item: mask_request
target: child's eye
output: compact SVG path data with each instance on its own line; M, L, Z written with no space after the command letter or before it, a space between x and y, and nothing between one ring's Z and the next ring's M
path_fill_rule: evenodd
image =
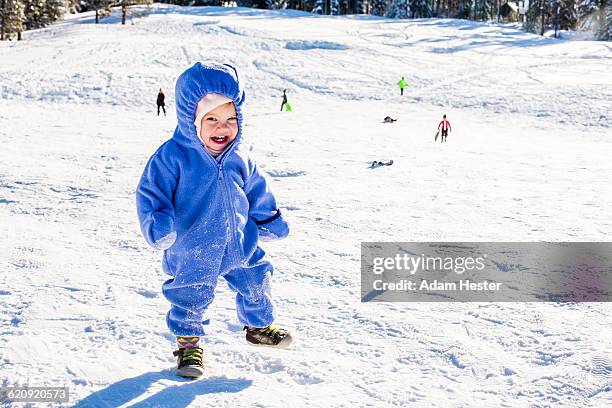
M228 121L228 122L232 122L233 123L237 122L237 118L235 117L231 117L233 118L229 118Z
M213 117L209 117L205 119L208 121L217 121L217 119Z

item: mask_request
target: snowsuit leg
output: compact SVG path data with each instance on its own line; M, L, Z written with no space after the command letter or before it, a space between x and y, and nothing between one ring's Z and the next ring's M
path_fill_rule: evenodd
M205 336L204 325L208 325L208 320L203 321L203 317L207 309L214 299L214 293L220 273L231 268L231 258L228 252L229 245L225 244L215 249L219 256L202 256L206 253L201 248L192 248L188 250L191 256L198 258L200 267L195 270L188 268L184 269L174 266L174 262L164 255L163 262L163 270L173 277L162 284L162 292L165 298L169 301L171 306L166 318L168 328L176 336ZM187 265L192 261L186 260Z
M173 285L175 279L170 279L163 284L163 293L167 300L171 301L171 307L166 316L167 325L171 332L176 336L201 336L205 335L203 325L209 322L203 322L203 316L206 310L213 300L216 282L212 282L187 286Z
M214 299L214 293L219 275L223 276L232 290L236 292L236 306L239 321L245 325L253 327L266 327L274 321L274 308L271 296L270 283L270 277L274 267L264 257L265 253L259 246L248 261L237 267L231 263L231 259L226 248L221 259L216 262L211 259L210 268L192 273L188 276L176 276L163 284L163 293L165 297L171 304L170 310L167 314L167 326L175 336L202 336L206 335L203 325L208 325L208 320L203 321L203 317L207 309Z
M402 95L403 97L404 89L405 88L400 88L401 97Z
M270 278L273 271L272 265L262 257L266 254L262 249L258 247L246 266L233 269L224 275L230 289L236 292L236 310L240 323L247 326L260 328L266 327L274 321L274 306L271 295Z

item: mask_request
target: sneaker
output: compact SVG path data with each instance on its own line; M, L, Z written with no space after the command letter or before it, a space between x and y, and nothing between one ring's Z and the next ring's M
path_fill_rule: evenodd
M190 348L180 348L172 353L174 356L178 357L178 363L177 374L180 376L190 378L197 378L204 374L203 357L203 349L199 347L194 347Z
M292 337L290 332L272 324L264 328L256 328L245 326L243 330L246 330L246 340L251 344L257 346L264 346L278 348L287 348L292 342Z

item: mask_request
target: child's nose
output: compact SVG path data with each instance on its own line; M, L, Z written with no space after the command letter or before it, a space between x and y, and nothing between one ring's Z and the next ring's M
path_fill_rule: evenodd
M230 127L228 123L226 122L220 122L218 127L218 131L222 133L229 133L230 131Z

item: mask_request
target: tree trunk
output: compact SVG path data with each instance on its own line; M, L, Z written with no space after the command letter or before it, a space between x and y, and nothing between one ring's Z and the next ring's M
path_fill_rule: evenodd
M560 3L561 2L557 1L554 3L555 9L555 25L554 23L555 31L555 38L558 38L559 36L559 15Z
M500 17L500 0L496 0L496 19L497 23L499 23Z
M18 31L17 36L17 40L20 41L22 40L22 32L20 31Z
M97 8L95 11L95 24L99 24L99 12Z
M127 5L124 0L124 2L122 2L122 25L125 25L126 21L127 9Z
M540 0L540 10L541 26L541 30L540 35L543 36L544 34L545 29L544 18L544 0Z
M0 41L4 41L5 27L4 17L5 13L5 0L1 0L1 4L0 2L2 13L2 20L0 23Z

